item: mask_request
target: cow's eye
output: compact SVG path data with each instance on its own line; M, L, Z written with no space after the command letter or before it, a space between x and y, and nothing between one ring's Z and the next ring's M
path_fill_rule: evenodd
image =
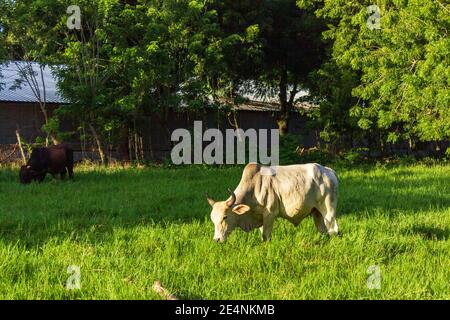
M223 220L226 220L227 218L227 216L225 216L224 215Z

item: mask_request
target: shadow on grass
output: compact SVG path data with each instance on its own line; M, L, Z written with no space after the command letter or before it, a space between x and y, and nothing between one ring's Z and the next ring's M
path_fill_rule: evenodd
M443 228L438 228L430 226L418 225L420 226L415 226L410 229L404 231L408 234L415 234L420 235L423 239L428 240L432 240L445 241L449 239L450 235L450 228L447 227Z
M430 176L418 175L413 172L408 170L404 170L391 176L359 177L348 177L341 179L338 206L338 215L357 214L363 212L370 215L374 214L378 211L382 211L389 216L395 216L401 213L415 213L423 211L436 210L442 210L450 207L450 190L449 177L428 175Z
M204 170L200 168L181 170L153 169L148 168L143 170L135 169L110 171L100 170L75 172L75 181L53 181L49 176L43 184L19 185L17 171L11 170L0 170L0 241L17 242L28 247L40 246L49 239L60 241L67 239L87 239L92 242L101 241L113 236L114 230L142 226L158 226L164 228L170 225L183 225L206 220L209 216L210 208L204 197L204 192L208 190L215 199L225 199L228 195L226 189L237 185L241 174L240 170ZM413 214L420 211L428 211L432 208L450 208L450 192L445 191L449 178L444 176L417 174L407 168L392 175L346 177L341 180L338 215L347 215L364 213L371 215L380 210L392 217L400 213ZM431 238L448 239L448 229L418 226L413 232Z
M86 240L93 243L114 238L114 231L145 226L156 226L163 229L167 226L182 225L203 221L208 216L210 208L203 196L197 197L192 191L198 181L182 184L187 175L180 177L177 182L173 178L180 174L172 170L139 170L108 172L98 170L91 172L81 171L75 173L75 181L60 181L47 177L42 184L34 183L25 186L18 182L18 176L14 170L0 170L0 241L14 244L18 243L28 248L40 246L48 240L61 241L68 239L75 241ZM208 180L206 174L201 180Z

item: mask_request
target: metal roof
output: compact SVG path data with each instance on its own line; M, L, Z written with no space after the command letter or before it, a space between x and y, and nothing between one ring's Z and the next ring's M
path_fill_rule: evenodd
M44 93L40 66L38 62L18 61L8 61L0 65L0 102L22 102L39 103L38 98L22 75L25 70L29 75L33 71L38 85L41 98L43 100ZM280 106L275 96L265 101L261 100L250 94L244 94L245 98L243 102L236 105L229 99L223 98L219 99L220 103L228 105L235 110L267 112L275 112L280 110ZM45 85L46 103L64 104L69 102L58 92L57 85L57 79L50 66L44 66L42 70L42 75ZM306 102L297 102L294 107L298 110L302 109L307 111L316 105ZM304 90L299 93L300 96L305 95ZM18 81L21 84L18 86ZM180 107L184 107L182 104Z
M232 109L240 111L248 111L271 112L277 112L281 110L280 104L276 102L272 102L258 101L248 99L238 104L234 104L231 99L225 99L221 98L223 99L219 99L219 102L226 105L230 105ZM314 104L307 102L297 102L294 106L294 110L303 110L308 111L313 108L318 106Z
M28 102L35 103L39 102L36 92L40 92L41 100L44 100L44 88L43 81L45 84L45 102L61 104L67 102L59 93L56 85L57 81L56 77L49 66L44 66L42 70L42 76L39 63L23 61L8 61L0 65L0 101L13 102ZM27 82L23 75L24 72L30 76L32 72L34 73L37 85L32 87L40 90L34 92Z

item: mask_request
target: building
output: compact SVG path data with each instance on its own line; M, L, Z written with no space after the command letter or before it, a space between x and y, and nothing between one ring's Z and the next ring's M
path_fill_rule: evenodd
M37 137L44 137L41 127L45 123L41 106L44 102L49 117L58 106L68 103L57 90L57 80L49 66L41 68L39 64L31 62L11 61L0 65L1 78L0 103L0 162L10 160L19 157L17 133L22 140L31 143L35 141ZM180 110L170 110L169 123L161 124L150 114L144 124L140 124L140 136L142 147L142 156L147 159L154 160L161 160L169 154L173 144L170 140L170 133L177 128L193 129L194 121L202 121L205 129L210 128L241 128L245 130L249 128L262 129L271 129L277 127L273 116L279 109L279 104L272 102L252 101L250 100L237 106L220 110L213 108L206 108L198 112ZM306 128L306 119L296 115L289 125L291 132L302 135L305 145L315 145L315 133ZM91 140L87 143L75 138L69 142L75 150L75 158L95 157L95 145ZM75 127L71 124L63 121L62 126L67 128ZM116 150L108 150L112 157L117 157ZM300 106L305 109L311 106ZM125 154L131 153L128 149Z
M56 80L49 67L42 68L42 75L38 64L16 61L11 61L0 66L1 75L0 80L0 84L2 88L0 91L0 145L13 144L17 143L16 130L18 130L25 141L32 141L42 134L41 129L44 119L39 104L39 100L44 101L44 97L49 114L62 103L65 103L64 99L59 95L56 89ZM23 72L29 72L31 69L34 74L34 78L21 76ZM29 78L36 85L30 85L25 78Z

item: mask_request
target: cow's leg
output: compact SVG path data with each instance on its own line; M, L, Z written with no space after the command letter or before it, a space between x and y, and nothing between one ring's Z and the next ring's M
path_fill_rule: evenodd
M46 174L45 170L44 172L42 172L36 175L38 176L35 177L35 181L37 180L40 184L45 178Z
M327 210L326 212L327 212L324 218L326 227L327 227L328 233L331 236L338 234L339 230L336 220L336 211L337 201L335 196L333 195L328 195L325 199L325 206Z
M320 211L314 208L311 213L312 216L316 227L318 232L322 233L320 234L324 234L328 231L327 230L325 223L324 218Z
M262 235L262 239L263 241L267 241L270 240L275 218L274 216L265 216L263 219L263 226L261 227L260 228Z
M67 172L66 168L64 167L62 171L60 173L60 179L63 180L64 180L65 176L66 176Z
M67 157L66 162L66 167L68 171L70 179L73 179L73 173L74 161L74 157L73 150L69 148L66 148Z
M334 235L338 234L338 226L336 220L336 215L337 199L335 195L331 194L326 196L320 210L323 216L325 225L329 235Z
M73 174L73 164L69 164L68 166L67 164L67 169L69 176L70 179L73 179L74 175Z

